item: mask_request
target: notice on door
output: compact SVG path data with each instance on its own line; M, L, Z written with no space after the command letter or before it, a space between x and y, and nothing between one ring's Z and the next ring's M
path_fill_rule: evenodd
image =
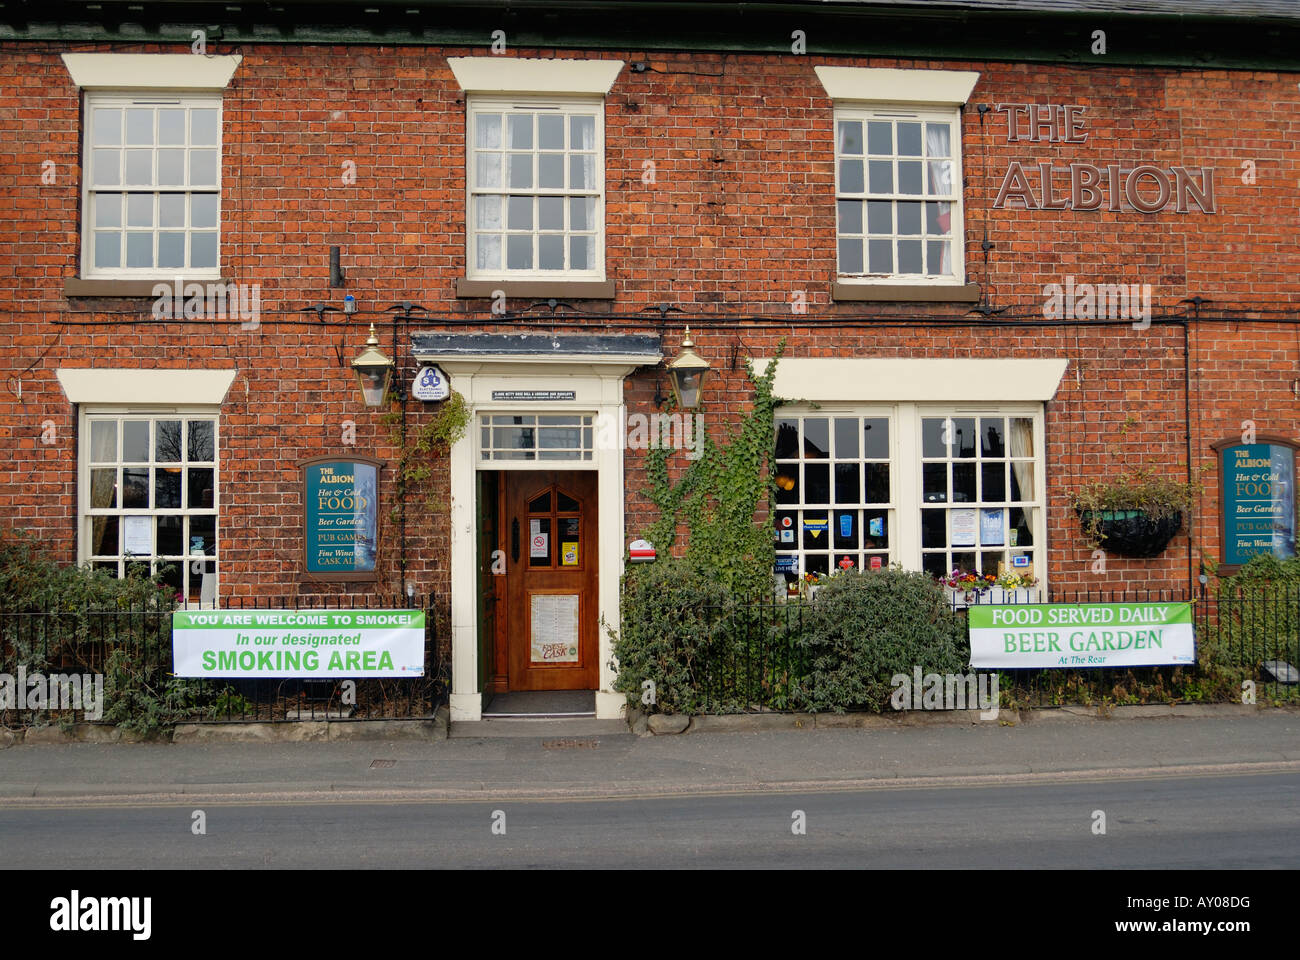
M531 599L531 659L533 663L578 663L579 625L578 621L579 594L532 594Z
M549 559L549 533L542 530L542 521L538 519L531 519L530 524L530 559Z

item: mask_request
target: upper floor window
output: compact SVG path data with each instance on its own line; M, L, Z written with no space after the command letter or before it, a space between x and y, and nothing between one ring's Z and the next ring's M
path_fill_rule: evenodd
M476 97L469 102L468 190L468 276L475 279L554 278L604 280L603 199L604 184L603 99L535 99Z
M959 112L955 108L903 109L842 106L835 111L838 272L841 280L884 281L895 283L954 284L964 282L962 233Z
M108 279L174 276L217 277L219 273L221 138L221 98L219 93L128 94L87 91L85 98L83 202L83 277Z
M874 299L873 284L884 294L899 285L965 288L961 153L961 109L969 100L980 75L972 71L846 67L823 65L813 69L834 106L835 184L837 211L837 299Z

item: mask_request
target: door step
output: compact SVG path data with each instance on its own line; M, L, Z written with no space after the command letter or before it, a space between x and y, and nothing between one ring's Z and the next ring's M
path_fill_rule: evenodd
M626 721L615 719L596 719L592 717L543 717L535 715L526 719L515 717L491 717L485 715L481 721L453 721L449 727L448 738L478 738L523 737L545 738L570 736L579 737L632 735Z
M493 718L595 718L595 691L514 691L493 695L484 706L482 714L484 719Z

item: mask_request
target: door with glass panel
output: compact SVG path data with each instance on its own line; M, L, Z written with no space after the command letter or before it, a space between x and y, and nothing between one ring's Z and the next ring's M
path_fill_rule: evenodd
M598 640L597 473L593 471L566 471L518 470L505 472L504 515L508 537L506 646L509 690L594 690L598 676Z
M992 412L922 411L919 415L920 439L922 569L938 577L956 569L997 575L1002 569L1043 578L1042 545L1037 542L1041 507L1037 466L1041 437L1035 416Z
M825 576L842 569L879 569L895 561L894 510L891 470L893 417L889 411L856 410L842 413L787 414L776 419L775 477L776 495L774 522L777 576L789 582L806 573Z

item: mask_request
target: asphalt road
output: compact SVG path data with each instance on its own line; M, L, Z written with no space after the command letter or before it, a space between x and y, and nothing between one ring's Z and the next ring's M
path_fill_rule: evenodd
M8 868L495 868L1024 868L1300 868L1300 773L1219 777L947 787L573 801L443 802L368 802L330 801L177 805L12 806L0 808L0 860ZM206 815L206 835L191 832L195 808ZM1094 833L1095 810L1105 813L1105 835ZM794 833L795 811L803 811L807 833ZM492 831L500 810L504 815L504 835Z

